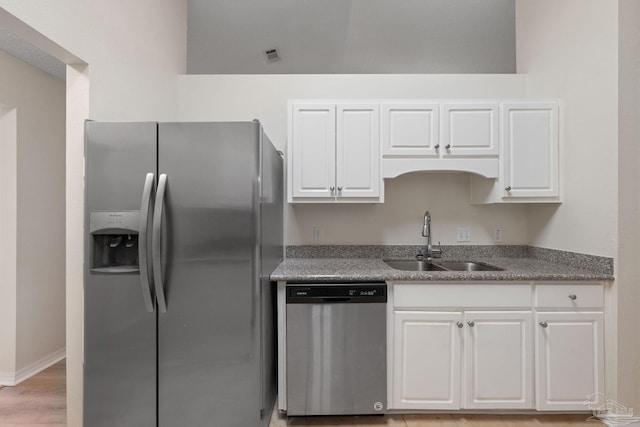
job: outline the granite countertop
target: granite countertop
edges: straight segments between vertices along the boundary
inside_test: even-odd
[[[530,257],[476,257],[454,258],[446,257],[443,261],[461,260],[478,262],[501,268],[503,271],[407,271],[394,269],[385,264],[382,258],[364,257],[342,257],[338,258],[320,257],[286,258],[274,271],[270,276],[272,281],[307,282],[375,281],[479,281],[591,281],[614,280],[613,272],[587,268]]]

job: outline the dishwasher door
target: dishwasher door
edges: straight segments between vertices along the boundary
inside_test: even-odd
[[[380,414],[385,412],[387,391],[386,354],[386,284],[368,284],[316,285],[288,285],[286,303],[286,345],[287,415],[315,415]]]

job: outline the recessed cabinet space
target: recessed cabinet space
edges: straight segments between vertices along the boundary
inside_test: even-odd
[[[495,102],[462,101],[456,102],[415,102],[381,103],[381,136],[383,177],[392,178],[404,173],[423,170],[444,171],[464,171],[478,173],[484,176],[498,177],[498,160],[500,144],[499,117],[499,104]]]
[[[534,409],[534,359],[532,327],[533,314],[530,307],[531,289],[529,285],[488,285],[484,290],[482,284],[461,285],[455,284],[414,284],[394,286],[392,386],[390,408],[410,410],[502,409]],[[511,305],[519,309],[505,309]]]
[[[383,202],[382,180],[380,174],[379,104],[365,104],[299,103],[291,102],[289,108],[290,120],[288,144],[288,201],[292,203]]]
[[[488,203],[505,203],[522,202],[531,203],[560,202],[559,165],[559,143],[558,102],[506,102],[501,105],[502,139],[500,174],[499,179],[488,179],[478,176],[472,176],[472,202],[477,204]]]

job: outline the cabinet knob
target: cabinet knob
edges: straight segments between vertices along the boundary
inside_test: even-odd
[[[331,192],[334,192],[335,191],[335,187],[333,186],[331,186],[330,189]]]
[[[506,188],[505,186],[505,191],[509,191],[507,192],[511,191],[512,187],[511,186],[507,186]]]
[[[440,148],[440,144],[436,144],[434,147],[436,150]]]
[[[543,321],[544,322],[539,322],[539,324],[542,328],[546,328],[548,327],[548,323]]]
[[[342,190],[342,186],[338,186],[337,188],[340,193]]]
[[[474,321],[468,321],[467,323],[469,327],[474,327],[475,325]]]
[[[445,149],[449,150],[451,147],[450,143],[449,145],[448,143],[445,147]]]
[[[577,299],[577,296],[574,294],[571,294],[567,296],[570,298],[568,299],[575,300]]]
[[[460,321],[459,320],[456,324],[458,328],[463,328],[464,324]]]

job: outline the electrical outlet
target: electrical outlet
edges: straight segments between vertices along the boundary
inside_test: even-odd
[[[461,242],[467,242],[471,241],[470,230],[468,227],[460,227],[458,228],[457,229],[457,234],[456,241]]]
[[[313,227],[312,233],[312,237],[314,242],[319,242],[323,241],[324,236],[324,232],[322,228],[320,227]]]
[[[493,237],[494,242],[501,242],[502,240],[502,235],[503,233],[501,228],[495,228],[494,231],[494,239]]]

